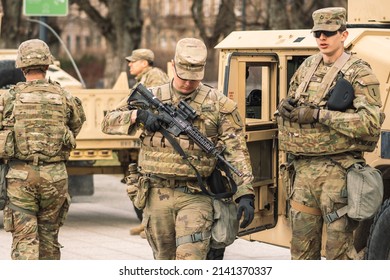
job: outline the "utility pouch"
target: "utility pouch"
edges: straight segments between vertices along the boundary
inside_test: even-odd
[[[138,189],[134,197],[133,203],[135,207],[136,207],[141,210],[145,208],[146,202],[148,195],[150,184],[150,179],[144,176],[143,176],[139,178],[138,183]]]
[[[347,169],[347,205],[337,210],[326,215],[325,219],[327,223],[331,223],[346,214],[350,218],[357,221],[363,221],[373,217],[381,206],[383,200],[384,188],[381,173],[379,170],[363,163],[356,163]]]
[[[294,178],[295,174],[295,170],[292,162],[290,163],[284,163],[280,165],[280,173],[282,186],[285,192],[286,196],[286,200],[289,200],[291,197],[293,193],[292,191]]]
[[[350,82],[343,78],[339,78],[341,79],[338,79],[334,87],[328,92],[329,98],[327,102],[327,106],[329,110],[336,111],[345,112],[347,109],[352,107],[353,101],[355,97],[354,90]]]
[[[129,174],[125,179],[127,186],[127,193],[130,199],[133,203],[138,191],[138,182],[140,177],[140,173],[138,172],[138,168],[136,163],[131,163],[128,168]]]
[[[348,202],[347,215],[351,218],[358,221],[362,221],[373,217],[380,207],[382,203],[383,199],[384,188],[381,173],[379,170],[368,165],[355,164],[347,170],[347,182]]]
[[[214,217],[214,222],[212,226],[211,233],[210,247],[216,249],[224,248],[228,246],[233,243],[236,238],[237,234],[239,230],[239,223],[237,219],[237,205],[231,200],[213,199]]]
[[[8,165],[6,164],[0,164],[0,210],[2,210],[4,209],[8,199],[7,194],[7,182],[6,177],[8,170]]]
[[[63,205],[60,210],[58,218],[59,220],[59,226],[63,226],[65,221],[70,207],[71,201],[70,195],[68,194],[67,193],[66,198],[63,204]]]
[[[236,193],[237,189],[237,185],[232,177],[230,172],[228,168],[222,163],[218,163],[211,174],[207,179],[206,182],[210,189],[210,192],[206,189],[201,186],[202,190],[205,194],[209,195],[217,199],[227,199],[232,197]]]
[[[9,130],[0,130],[0,158],[6,159],[10,158],[14,156],[14,135],[13,131]]]
[[[231,190],[229,190],[229,182],[226,176],[224,176],[220,169],[216,168],[215,168],[211,174],[207,179],[207,185],[209,186],[212,193],[217,194],[224,193]]]
[[[15,228],[14,226],[14,222],[13,211],[11,208],[7,207],[4,209],[3,216],[3,220],[4,230],[7,232],[13,232]]]

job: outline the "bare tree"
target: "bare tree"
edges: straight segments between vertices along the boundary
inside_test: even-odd
[[[309,0],[287,0],[286,10],[291,28],[297,29],[302,28],[312,28],[313,22],[311,15],[314,11],[321,8],[330,7],[334,6],[335,7],[342,7],[347,8],[347,0],[325,0],[321,1]]]
[[[217,76],[217,72],[216,57],[214,49],[215,45],[224,37],[225,37],[230,33],[235,30],[236,24],[236,18],[234,9],[235,5],[235,0],[221,0],[220,3],[218,12],[214,22],[210,23],[206,21],[204,14],[204,0],[194,0],[191,8],[192,14],[195,24],[199,31],[199,33],[209,51],[208,59],[207,62],[210,67],[207,67],[206,72],[206,77],[210,80],[216,80]]]
[[[101,33],[105,38],[107,43],[107,50],[105,53],[106,64],[104,76],[104,87],[111,87],[114,83],[120,72],[126,70],[126,64],[124,58],[130,51],[139,47],[141,40],[143,22],[140,7],[140,0],[117,0],[113,1],[103,0],[94,1],[90,0],[70,0],[70,4],[77,4],[80,10],[86,13],[91,20],[96,23]],[[98,8],[95,2],[106,7],[106,9]],[[102,12],[107,9],[107,14]]]
[[[249,27],[255,28],[259,27],[263,29],[271,29],[275,30],[282,29],[292,29],[311,28],[313,23],[311,15],[314,10],[326,7],[339,6],[347,8],[347,0],[325,0],[321,1],[309,0],[240,0],[248,2],[246,6],[248,10],[247,13],[258,15],[258,17],[252,17],[247,20],[250,22]],[[263,13],[259,14],[259,6]],[[267,11],[264,13],[264,8]]]
[[[22,13],[23,0],[1,0],[1,4],[3,11],[3,15],[1,27],[1,36],[0,47],[13,49],[17,48],[20,43],[25,40],[33,38],[37,38],[40,36],[39,31],[39,26],[36,22],[32,22],[28,21],[28,17],[24,16]],[[58,27],[57,22],[55,17],[47,17],[45,19],[50,26],[58,33],[60,33]],[[51,45],[54,44],[58,44],[58,42],[54,35],[50,33],[47,33],[47,43]],[[35,19],[38,17],[31,17]]]

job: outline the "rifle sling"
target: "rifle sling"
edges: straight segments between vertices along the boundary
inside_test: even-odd
[[[204,193],[208,195],[218,199],[225,198],[229,198],[235,194],[237,190],[237,186],[235,182],[231,176],[230,170],[227,168],[224,170],[230,183],[232,184],[232,191],[230,192],[226,192],[215,194],[209,191],[205,186],[204,181],[200,175],[198,171],[188,158],[188,157],[182,148],[176,140],[166,129],[162,128],[159,130],[163,135],[171,144],[177,152],[181,155],[183,159],[187,161],[189,165],[193,168],[196,174],[197,180],[202,191]]]

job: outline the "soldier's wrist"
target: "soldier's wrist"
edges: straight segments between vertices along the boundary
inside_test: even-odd
[[[137,110],[132,110],[130,116],[131,124],[137,123],[136,122],[137,118]]]

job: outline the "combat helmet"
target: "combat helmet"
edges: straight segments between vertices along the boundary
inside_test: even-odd
[[[16,68],[23,68],[27,67],[36,66],[49,65],[54,63],[52,55],[48,46],[44,41],[37,39],[31,39],[21,43],[18,49],[16,60],[15,64]]]

